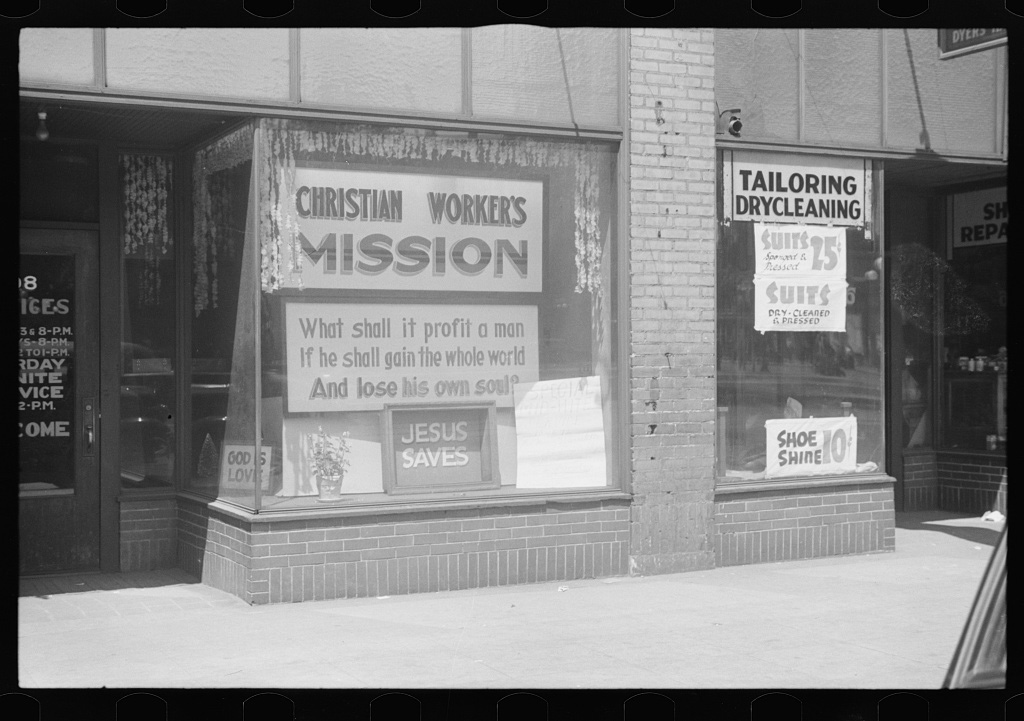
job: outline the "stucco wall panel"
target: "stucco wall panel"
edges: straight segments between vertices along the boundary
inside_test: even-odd
[[[744,139],[796,140],[798,123],[798,77],[797,68],[798,30],[761,29],[716,29],[715,34],[715,96],[722,111],[731,108],[741,108]]]
[[[134,28],[106,30],[107,85],[115,90],[167,93],[180,93],[210,96],[284,100],[289,99],[289,49],[287,29],[234,29],[230,31],[204,28]]]
[[[998,151],[995,134],[995,91],[996,63],[1001,51],[991,50],[939,61],[935,29],[887,29],[889,50],[889,107],[888,140],[890,146],[924,150],[925,144],[922,134],[926,129],[931,149],[964,152],[994,153]]]
[[[313,28],[301,30],[300,39],[302,100],[307,102],[348,107],[390,110],[412,110],[441,113],[459,113],[462,105],[461,28],[370,29],[362,28]]]
[[[832,29],[809,29],[805,36],[805,96],[804,137],[805,141],[836,145],[878,146],[881,141],[881,35],[878,29],[836,31]]]
[[[478,116],[564,123],[576,122],[581,125],[618,125],[619,30],[604,28],[561,28],[561,53],[556,29],[517,25],[474,28],[472,35],[473,114]],[[563,72],[562,56],[564,52],[565,68]],[[566,89],[566,75],[571,93]]]
[[[21,85],[36,83],[80,85],[91,85],[94,81],[93,44],[93,30],[88,28],[23,28],[19,37],[19,76]]]

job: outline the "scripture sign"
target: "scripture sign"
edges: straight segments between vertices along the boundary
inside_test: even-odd
[[[294,263],[297,267],[281,284],[286,287],[349,289],[513,292],[542,292],[542,273],[544,213],[544,183],[537,181],[297,167],[289,197],[299,228]]]
[[[220,485],[221,489],[244,490],[250,491],[254,489],[255,465],[255,446],[224,444],[221,451],[220,464]],[[261,485],[263,491],[269,492],[270,488],[271,468],[271,454],[272,448],[268,446],[262,446]]]
[[[866,187],[866,161],[854,158],[787,155],[755,151],[727,153],[724,195],[728,209],[726,213],[734,221],[754,220],[775,223],[801,222],[826,225],[863,226],[869,218]]]
[[[499,406],[512,406],[513,385],[538,379],[539,373],[537,306],[518,305],[418,305],[292,302],[285,304],[287,397],[287,412],[313,412],[379,410],[387,403],[495,401]]]
[[[501,481],[497,476],[493,444],[494,420],[488,407],[461,407],[390,408],[389,441],[393,479],[388,490],[393,493],[407,491],[492,487],[497,487]]]
[[[948,205],[950,236],[950,248],[956,249],[1006,243],[1008,234],[1008,213],[1007,190],[1005,186],[955,195],[951,196]]]
[[[766,420],[767,445],[765,478],[851,473],[856,471],[857,445],[857,421],[855,416],[843,417],[778,419]]]
[[[599,375],[519,384],[515,387],[515,406],[517,449],[517,488],[531,488],[598,487],[605,486],[607,482],[601,383]]]

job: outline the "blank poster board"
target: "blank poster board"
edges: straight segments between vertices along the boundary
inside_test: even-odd
[[[601,381],[599,375],[516,384],[514,391],[517,443],[517,488],[564,488],[601,487],[607,485],[607,473]]]

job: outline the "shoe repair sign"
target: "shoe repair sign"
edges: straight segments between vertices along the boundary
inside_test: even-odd
[[[755,263],[755,331],[823,331],[844,332],[846,328],[846,246],[846,229],[808,225],[775,225],[754,223]]]
[[[770,419],[766,421],[767,445],[765,478],[852,473],[856,471],[857,447],[857,420],[855,416],[842,417]]]

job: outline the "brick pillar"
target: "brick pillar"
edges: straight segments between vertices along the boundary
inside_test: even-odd
[[[630,359],[632,488],[630,571],[639,574],[662,573],[710,568],[715,564],[712,539],[715,445],[715,257],[716,211],[714,82],[714,33],[707,29],[630,29],[629,71],[630,235],[629,239],[631,339]]]

